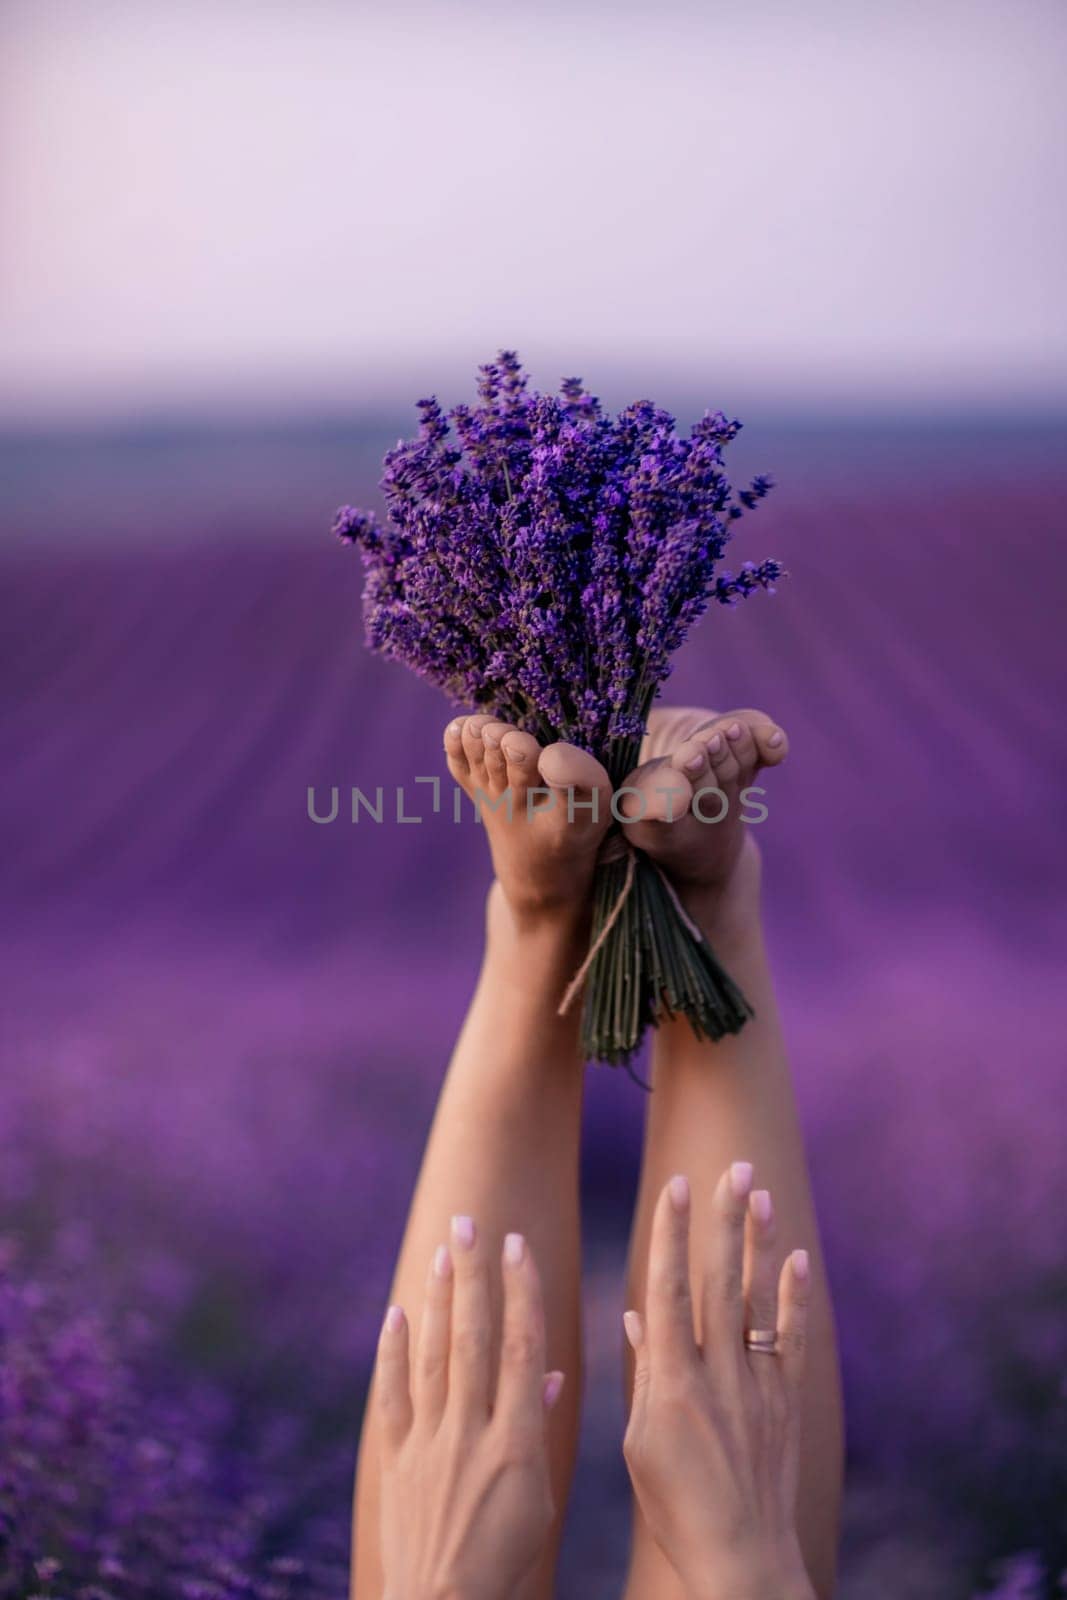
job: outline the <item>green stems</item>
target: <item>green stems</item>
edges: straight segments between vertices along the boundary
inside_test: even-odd
[[[688,918],[658,867],[641,850],[632,850],[635,858],[632,883],[624,902],[594,958],[587,979],[582,1020],[582,1047],[587,1057],[627,1066],[648,1027],[681,1014],[688,1018],[696,1036],[714,1040],[739,1031],[754,1012],[715,956],[706,938]],[[601,864],[594,880],[592,945],[596,944],[626,889],[628,864],[626,857]]]

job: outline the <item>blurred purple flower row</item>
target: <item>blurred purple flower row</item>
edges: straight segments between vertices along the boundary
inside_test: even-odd
[[[60,1241],[29,1265],[11,1241],[4,1241],[0,1297],[0,1595],[13,1600],[31,1593],[77,1600],[147,1600],[164,1594],[194,1600],[289,1600],[296,1595],[335,1600],[344,1594],[348,1529],[342,1516],[329,1527],[321,1516],[294,1530],[292,1516],[322,1472],[295,1429],[268,1403],[252,1431],[242,1436],[239,1397],[183,1360],[174,1338],[181,1330],[107,1301],[105,1266],[84,1235]],[[343,1482],[351,1457],[347,1446],[339,1463]]]

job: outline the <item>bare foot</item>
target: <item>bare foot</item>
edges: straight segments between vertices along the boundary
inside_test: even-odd
[[[764,713],[749,708],[722,713],[692,708],[653,711],[641,752],[641,763],[625,784],[638,792],[624,796],[619,808],[630,820],[624,825],[628,840],[654,858],[684,895],[686,889],[702,895],[719,892],[728,885],[744,853],[759,870],[753,824],[742,819],[756,815],[764,796],[754,794],[746,805],[745,791],[751,788],[760,769],[780,765],[789,751],[785,732]]]
[[[542,748],[534,738],[490,716],[479,714],[455,719],[445,728],[445,749],[451,775],[478,808],[487,832],[495,873],[512,911],[519,917],[565,908],[584,914],[598,849],[611,820],[611,785],[607,772],[590,754],[563,742]]]

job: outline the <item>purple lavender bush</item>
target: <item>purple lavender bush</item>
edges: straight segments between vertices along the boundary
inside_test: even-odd
[[[304,1497],[293,1471],[293,1447],[268,1424],[241,1440],[233,1395],[203,1376],[173,1370],[172,1329],[137,1310],[107,1303],[99,1255],[88,1237],[78,1237],[73,1254],[63,1244],[30,1263],[13,1241],[0,1239],[0,1596],[7,1600],[153,1600],[163,1594],[193,1600],[337,1600],[344,1593],[347,1528],[340,1518],[327,1534],[309,1522],[294,1553],[289,1522]],[[312,1463],[300,1458],[305,1490],[316,1482]]]
[[[652,702],[671,670],[671,658],[712,598],[725,605],[772,585],[782,570],[773,560],[716,575],[735,521],[764,497],[772,484],[763,476],[735,494],[722,457],[741,426],[720,413],[707,414],[680,438],[673,416],[644,400],[611,417],[577,379],[566,379],[558,396],[531,393],[516,354],[503,352],[479,371],[479,406],[458,406],[445,416],[435,398],[419,401],[420,434],[387,453],[383,482],[389,521],[346,506],[337,513],[334,532],[359,547],[366,567],[364,606],[368,645],[442,687],[457,703],[496,715],[548,742],[565,739],[598,756],[617,788],[636,763]],[[582,1035],[587,1056],[628,1064],[647,1027],[680,1012],[698,1033],[715,1039],[740,1030],[752,1011],[642,851],[607,849],[597,873],[592,936],[595,953],[586,984]]]

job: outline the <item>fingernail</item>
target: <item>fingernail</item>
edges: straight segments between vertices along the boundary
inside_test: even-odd
[[[794,1276],[801,1281],[808,1280],[810,1273],[810,1262],[807,1250],[799,1249],[793,1251],[791,1259]]]
[[[766,1190],[752,1191],[749,1204],[751,1212],[756,1221],[761,1224],[767,1224],[771,1221],[773,1214],[773,1206],[770,1192]]]
[[[449,724],[447,732],[453,736],[457,736],[460,734],[462,725],[460,720],[456,719]]]
[[[776,748],[783,744],[784,736],[781,730],[777,730],[770,735],[767,742],[769,747]]]
[[[505,1238],[503,1252],[505,1263],[514,1266],[521,1264],[525,1253],[525,1242],[523,1236],[517,1233],[509,1233]]]
[[[708,749],[711,754],[718,754],[722,747],[722,738],[720,734],[716,733],[710,739],[708,743]]]
[[[676,1212],[681,1214],[687,1211],[690,1201],[690,1188],[687,1178],[683,1175],[676,1175],[671,1178],[668,1186],[671,1202]]]
[[[730,1172],[730,1184],[733,1195],[738,1199],[744,1199],[750,1191],[753,1178],[753,1167],[751,1163],[745,1162],[736,1162],[731,1165]]]
[[[391,1305],[388,1309],[384,1321],[384,1330],[390,1334],[396,1334],[404,1327],[405,1315],[403,1309],[398,1305]]]
[[[543,1403],[546,1410],[551,1410],[559,1400],[565,1383],[565,1376],[563,1372],[553,1371],[545,1376],[543,1384]]]
[[[735,722],[727,730],[727,737],[732,741],[736,741],[742,737],[742,728],[740,724]]]
[[[438,1279],[446,1280],[452,1276],[452,1259],[447,1246],[442,1245],[437,1248],[433,1260],[433,1272]]]
[[[690,758],[684,765],[686,771],[695,772],[699,770],[704,763],[704,756],[699,754]]]
[[[624,1313],[623,1319],[625,1334],[631,1347],[636,1351],[643,1341],[643,1324],[640,1316],[635,1310],[629,1310]]]
[[[475,1240],[475,1226],[473,1221],[469,1216],[457,1215],[452,1218],[451,1225],[452,1240],[460,1249],[469,1250],[473,1247]]]

